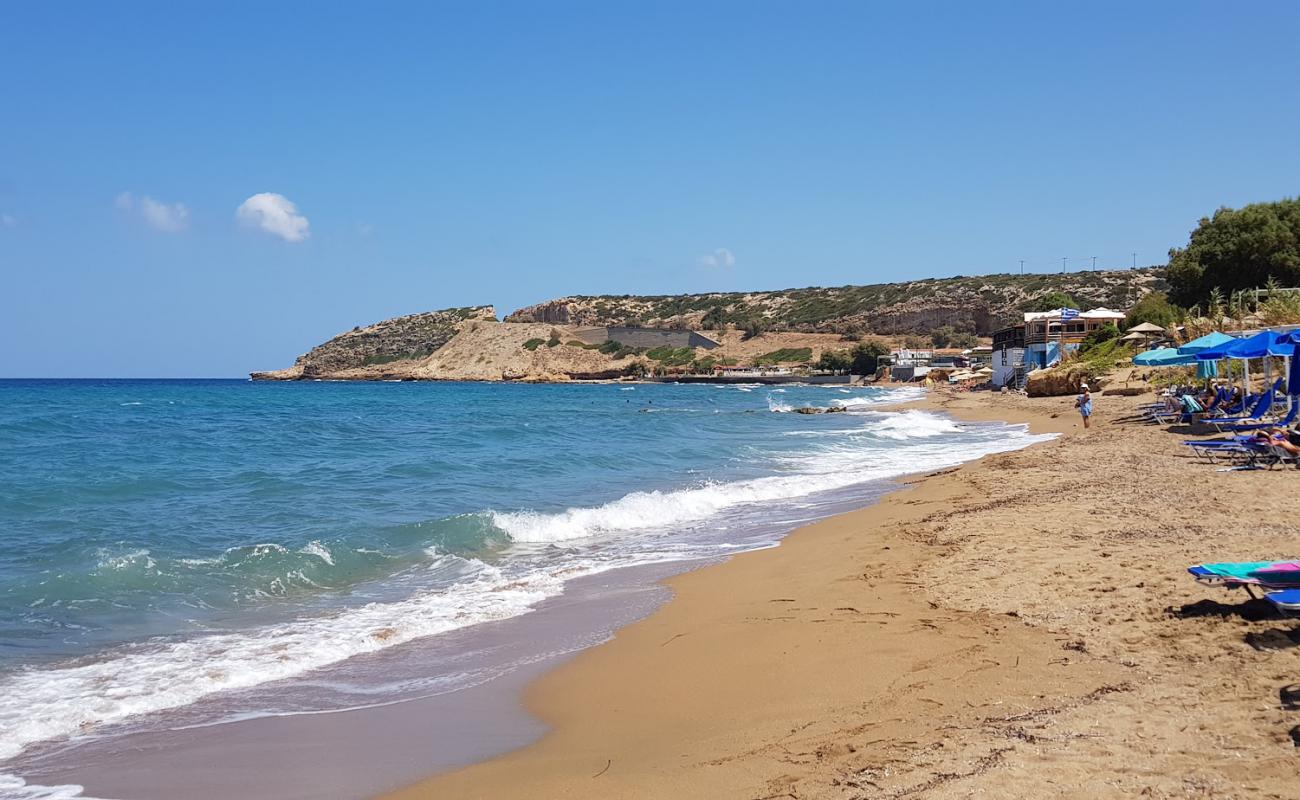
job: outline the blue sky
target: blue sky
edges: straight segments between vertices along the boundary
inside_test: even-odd
[[[0,349],[0,376],[232,376],[280,366],[336,332],[391,316],[447,306],[494,303],[501,312],[567,293],[664,293],[860,283],[1026,269],[1102,266],[1156,263],[1213,209],[1300,192],[1300,89],[1293,52],[1300,35],[1300,5],[1258,2],[1247,10],[1221,3],[1008,4],[986,3],[555,2],[540,3],[123,3],[7,2],[0,9],[0,244],[1,310],[8,332]]]

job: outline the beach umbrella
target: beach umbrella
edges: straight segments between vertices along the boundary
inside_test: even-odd
[[[1180,353],[1187,354],[1195,354],[1236,341],[1236,338],[1216,331],[1210,333],[1189,342],[1177,348]]]
[[[1195,353],[1197,360],[1217,360],[1225,358],[1251,359],[1272,356],[1289,356],[1295,354],[1295,345],[1289,341],[1289,334],[1281,334],[1270,330],[1266,330],[1244,339],[1236,339],[1216,347],[1211,347]]]
[[[1173,366],[1190,364],[1196,362],[1196,356],[1179,353],[1178,349],[1165,347],[1147,351],[1134,357],[1133,361],[1135,365],[1144,366]]]
[[[1144,322],[1127,329],[1127,333],[1131,333],[1135,332],[1140,333],[1165,333],[1165,329],[1161,327],[1148,322]]]
[[[1287,383],[1288,393],[1292,395],[1300,394],[1300,362],[1300,358],[1294,357],[1289,359],[1289,363]],[[1286,339],[1294,345],[1300,345],[1300,330],[1285,334]]]

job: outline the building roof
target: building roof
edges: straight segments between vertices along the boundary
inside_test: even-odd
[[[1098,319],[1119,320],[1125,318],[1125,313],[1101,307],[1081,312],[1077,318],[1084,319]],[[1059,320],[1061,316],[1061,309],[1055,309],[1050,311],[1036,312],[1024,312],[1024,322],[1044,320]]]

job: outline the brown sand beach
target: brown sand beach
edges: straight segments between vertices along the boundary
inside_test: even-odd
[[[1298,555],[1291,499],[1300,482],[1295,470],[1223,472],[1187,456],[1176,432],[1123,421],[1140,399],[1098,397],[1097,425],[1083,433],[1068,400],[977,394],[937,394],[923,404],[966,419],[1003,419],[1066,435],[1053,442],[915,479],[876,506],[805,527],[771,549],[670,579],[675,598],[662,609],[540,680],[526,695],[528,708],[553,728],[536,744],[397,792],[392,798],[613,798],[1300,797],[1300,631],[1261,602],[1192,582],[1183,568],[1200,560],[1248,560]]]

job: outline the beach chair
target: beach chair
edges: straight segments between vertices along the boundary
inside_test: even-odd
[[[1238,436],[1231,439],[1215,440],[1187,440],[1182,443],[1191,448],[1194,454],[1212,463],[1222,460],[1235,461],[1250,461],[1262,455],[1262,449],[1252,444],[1250,436]]]
[[[1244,588],[1251,597],[1258,599],[1256,588],[1262,592],[1291,589],[1300,589],[1300,563],[1293,561],[1263,561],[1259,562],[1225,562],[1198,564],[1186,569],[1199,583],[1229,589]]]
[[[1269,592],[1265,594],[1265,598],[1281,611],[1286,614],[1293,614],[1300,613],[1300,588]]]
[[[1227,424],[1223,426],[1232,431],[1237,431],[1256,430],[1271,427],[1287,428],[1296,422],[1297,412],[1300,408],[1300,403],[1293,403],[1290,408],[1285,417],[1275,421],[1263,421],[1251,423],[1237,423]],[[1219,420],[1214,420],[1214,422],[1219,422]]]
[[[1267,414],[1271,411],[1274,395],[1272,388],[1261,395],[1251,408],[1250,415],[1242,417],[1217,417],[1205,421],[1222,432],[1227,425],[1258,423]]]

